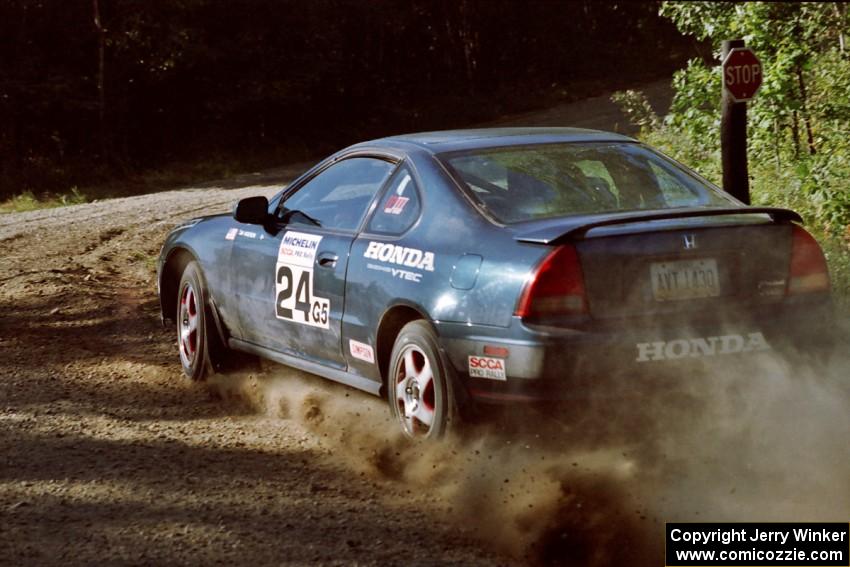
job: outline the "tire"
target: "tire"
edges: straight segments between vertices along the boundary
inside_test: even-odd
[[[391,413],[407,437],[417,439],[438,439],[458,425],[459,419],[450,368],[440,350],[435,333],[425,321],[417,320],[404,326],[396,339],[391,355],[388,378],[387,395]]]
[[[183,272],[178,289],[176,323],[179,357],[184,374],[193,381],[201,381],[214,372],[214,362],[222,358],[223,350],[207,301],[207,291],[203,283],[200,270],[196,262],[192,261],[188,263]]]

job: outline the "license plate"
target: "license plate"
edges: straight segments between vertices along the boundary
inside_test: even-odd
[[[719,282],[717,264],[716,259],[700,259],[696,260],[673,261],[652,263],[650,267],[652,288],[654,299],[660,301],[680,300],[713,297],[719,296]]]

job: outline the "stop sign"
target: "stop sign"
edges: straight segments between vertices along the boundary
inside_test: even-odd
[[[729,93],[735,102],[744,102],[754,97],[762,82],[762,66],[755,54],[749,48],[733,48],[729,52],[722,65],[724,87]]]

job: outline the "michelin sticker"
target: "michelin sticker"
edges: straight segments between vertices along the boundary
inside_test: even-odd
[[[506,380],[505,359],[470,355],[468,358],[469,372],[469,377],[479,378],[483,378],[499,380]]]
[[[311,326],[329,329],[330,300],[318,297],[314,293],[313,265],[322,236],[290,231],[284,234],[280,244],[276,267],[275,289],[276,299],[276,314],[277,318]]]

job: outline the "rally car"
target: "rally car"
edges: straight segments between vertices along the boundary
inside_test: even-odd
[[[746,206],[678,163],[629,137],[598,131],[554,128],[465,130],[396,136],[357,144],[328,157],[269,200],[261,196],[240,200],[231,214],[194,219],[175,228],[166,239],[158,263],[158,283],[163,319],[176,322],[180,361],[187,377],[200,380],[232,350],[252,353],[386,398],[399,426],[409,436],[438,437],[453,425],[464,409],[488,402],[514,403],[602,395],[635,374],[676,362],[751,356],[811,338],[811,329],[830,318],[830,281],[824,255],[795,212],[788,209]]]

